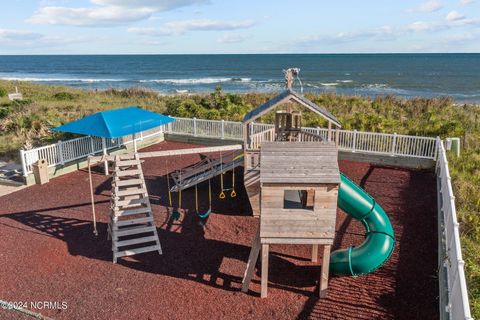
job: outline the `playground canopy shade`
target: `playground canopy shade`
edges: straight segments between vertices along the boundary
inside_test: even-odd
[[[143,131],[175,121],[173,118],[152,112],[136,107],[131,106],[124,108],[99,112],[61,126],[51,129],[54,131],[58,131],[108,138],[116,138]]]

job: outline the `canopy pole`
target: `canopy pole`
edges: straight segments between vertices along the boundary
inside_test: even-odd
[[[106,157],[107,154],[106,141],[104,137],[102,137],[102,141],[103,155],[105,155]],[[104,163],[105,173],[105,175],[108,175],[109,173],[108,167],[108,163],[107,159]]]
[[[133,134],[133,139],[134,153],[137,153],[137,144],[136,137],[136,133]]]
[[[94,230],[93,232],[95,236],[98,236],[98,233],[96,223],[96,216],[94,199],[93,188],[93,184],[92,180],[91,169],[90,158],[88,158],[88,166],[89,180],[90,186],[91,204],[92,208],[93,222]]]

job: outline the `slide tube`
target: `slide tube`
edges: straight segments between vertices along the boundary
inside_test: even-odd
[[[388,259],[393,251],[395,243],[393,228],[387,215],[381,206],[364,190],[344,175],[341,173],[341,183],[338,195],[338,205],[342,210],[355,219],[360,221],[366,229],[365,239],[363,243],[357,247],[350,246],[349,248],[337,250],[332,253],[330,259],[330,270],[331,274],[357,276],[372,272],[383,265]]]

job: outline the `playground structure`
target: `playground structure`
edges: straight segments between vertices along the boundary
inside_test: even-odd
[[[175,171],[170,175],[174,181],[175,185],[170,188],[170,192],[177,192],[180,190],[184,190],[216,176],[231,170],[235,170],[235,167],[240,165],[244,162],[242,153],[237,156],[236,156],[234,151],[226,156],[221,153],[220,158],[216,159],[207,156],[204,159],[190,167]]]
[[[355,276],[371,272],[383,265],[392,253],[394,245],[394,236],[391,224],[386,214],[371,196],[339,172],[337,162],[338,140],[332,142],[332,125],[337,131],[340,127],[339,121],[324,108],[315,104],[291,89],[291,71],[286,70],[287,89],[264,104],[248,113],[244,119],[245,170],[244,181],[254,214],[260,217],[260,225],[252,247],[242,284],[242,291],[247,291],[261,246],[262,251],[261,296],[267,297],[269,243],[312,244],[312,261],[316,262],[318,253],[318,245],[323,245],[322,266],[319,289],[319,297],[325,297],[330,267],[333,274],[339,274]],[[335,215],[331,215],[329,209],[336,213],[337,197],[338,190],[338,206],[354,218],[362,222],[366,230],[366,240],[358,247],[338,250],[329,255],[334,236],[326,231],[335,227]],[[294,102],[298,103],[328,121],[328,132],[327,139],[315,134],[303,131],[301,127],[301,112],[293,111],[291,106]],[[274,131],[251,134],[249,127],[254,120],[286,102],[287,110],[276,111]],[[291,196],[292,190],[301,191],[297,201],[302,207],[294,209],[285,207],[278,197],[282,195],[282,188],[285,203],[289,191]],[[323,202],[315,203],[315,194],[319,194]],[[322,194],[320,190],[314,188],[325,188],[332,193]],[[313,209],[314,215],[304,211],[309,205]],[[272,140],[271,135],[275,142],[262,142]]]
[[[286,70],[287,89],[267,102],[247,114],[243,122],[244,145],[236,145],[137,153],[130,155],[89,157],[89,166],[94,163],[114,161],[115,173],[112,194],[111,222],[109,227],[114,255],[114,263],[118,257],[150,251],[161,251],[158,235],[139,235],[138,229],[151,231],[153,222],[144,179],[141,172],[140,159],[167,156],[179,156],[188,154],[219,153],[220,159],[206,157],[192,166],[171,173],[174,185],[170,187],[168,174],[169,207],[173,207],[171,192],[178,192],[178,209],[172,211],[172,219],[178,219],[182,204],[182,190],[195,187],[196,212],[202,218],[208,217],[211,211],[212,193],[209,179],[220,175],[221,183],[220,199],[226,198],[226,191],[230,191],[230,197],[236,197],[234,178],[231,188],[224,188],[223,175],[244,162],[244,185],[248,195],[254,216],[260,217],[260,223],[252,247],[242,283],[242,291],[247,291],[261,247],[262,263],[261,296],[267,297],[269,244],[312,244],[312,261],[317,262],[319,244],[323,249],[319,293],[320,297],[326,297],[329,273],[355,276],[371,272],[382,266],[392,253],[394,245],[393,229],[386,214],[371,196],[338,171],[338,131],[341,126],[339,122],[331,113],[291,89],[292,70]],[[331,248],[335,235],[335,224],[337,205],[363,224],[366,230],[366,239],[360,246],[335,251],[330,255]],[[297,103],[325,119],[328,124],[328,133],[326,137],[302,130],[302,113],[292,108],[292,103]],[[253,134],[251,127],[253,121],[283,104],[287,104],[287,109],[275,112],[275,128]],[[206,213],[199,213],[197,184],[209,180],[209,209]],[[154,241],[155,245],[149,245],[134,249],[125,248],[120,251],[119,247],[146,243]],[[139,237],[118,240],[118,232]],[[136,169],[120,170],[123,164],[136,165]],[[92,186],[91,184],[92,210],[96,225]],[[129,206],[145,200],[139,207],[130,210]],[[333,141],[333,125],[337,133]],[[230,152],[229,156],[224,158],[223,152]],[[121,183],[126,189],[118,189]],[[147,214],[139,218],[136,214]],[[137,187],[131,187],[134,181]]]
[[[325,297],[328,284],[329,258],[335,232],[337,194],[340,181],[336,146],[331,143],[305,142],[269,142],[262,145],[261,156],[262,169],[260,177],[261,189],[261,207],[260,224],[253,243],[242,285],[242,290],[246,292],[254,271],[254,267],[261,247],[262,252],[261,297],[267,297],[268,269],[268,254],[270,244],[306,244],[313,245],[312,254],[312,261],[316,263],[318,254],[318,245],[322,245],[323,249],[320,283],[320,297]]]
[[[94,234],[98,234],[96,223],[96,214],[91,170],[91,166],[96,164],[112,162],[115,168],[112,186],[112,194],[109,230],[109,234],[112,238],[112,249],[114,253],[113,261],[122,256],[127,256],[150,251],[157,251],[161,254],[162,252],[156,231],[153,236],[157,237],[155,246],[148,246],[148,248],[138,248],[122,250],[117,249],[122,246],[128,246],[141,243],[150,242],[153,238],[144,235],[152,231],[153,221],[151,217],[151,209],[148,197],[145,181],[141,167],[141,159],[157,157],[178,156],[193,154],[214,153],[243,150],[241,145],[223,146],[161,151],[114,155],[90,156],[88,160],[88,166],[92,212],[94,229]],[[231,161],[226,163],[213,161],[219,165],[211,166],[212,160],[204,161],[194,167],[197,173],[204,173],[195,181],[195,186],[199,183],[228,170],[234,170],[235,164],[242,157],[234,157]],[[177,211],[173,211],[172,215],[178,215],[181,205],[181,191],[193,185],[179,185],[174,186],[178,192],[179,198]],[[140,237],[137,242],[123,242],[115,243],[119,236],[130,236],[133,235]],[[181,171],[177,171],[178,177],[179,184],[184,181],[181,176]],[[172,207],[171,189],[169,186],[169,206]],[[211,188],[209,188],[209,195],[211,208]],[[195,176],[186,174],[191,179]],[[197,200],[197,214],[198,212],[198,198]],[[206,163],[210,169],[205,168]],[[145,213],[146,217],[140,215]],[[169,179],[167,175],[167,183]]]

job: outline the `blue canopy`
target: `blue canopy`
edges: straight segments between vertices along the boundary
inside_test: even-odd
[[[59,131],[108,138],[115,138],[143,131],[169,123],[175,121],[173,118],[131,106],[119,109],[100,112],[93,114],[83,118],[52,129],[54,131]]]

